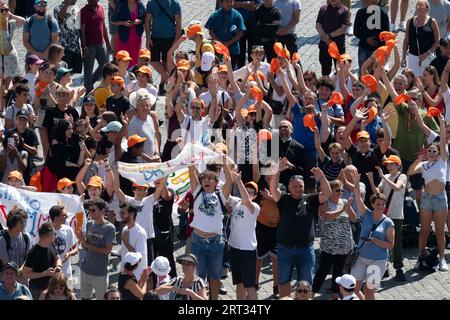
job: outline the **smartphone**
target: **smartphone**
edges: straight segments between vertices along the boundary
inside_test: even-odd
[[[15,138],[8,138],[8,145],[12,146],[13,148],[15,145]]]

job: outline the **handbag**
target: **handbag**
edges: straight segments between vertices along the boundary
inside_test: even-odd
[[[421,68],[423,69],[427,68],[436,57],[435,52],[431,53],[425,58],[425,60],[420,63]],[[419,59],[421,54],[420,49],[418,38],[418,30],[417,26],[415,26],[416,34],[417,50],[418,48]]]
[[[347,259],[346,264],[351,268],[354,266],[359,256],[359,252],[366,242],[366,240],[362,239],[362,241],[361,245],[357,247],[355,246],[352,251],[348,256]],[[383,217],[378,223],[373,225],[367,237],[368,238],[370,238],[372,234],[378,227],[386,218],[387,217]]]

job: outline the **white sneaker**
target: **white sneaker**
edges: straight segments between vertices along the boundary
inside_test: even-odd
[[[346,33],[347,36],[352,36],[354,35],[353,30],[353,25],[352,25],[348,27]]]
[[[448,267],[444,257],[443,257],[439,259],[439,264],[438,266],[440,271],[448,271]]]
[[[396,30],[396,25],[392,23],[390,23],[390,32],[395,32]]]
[[[401,31],[405,32],[406,30],[406,23],[405,21],[401,21],[400,24],[399,28],[400,28]]]

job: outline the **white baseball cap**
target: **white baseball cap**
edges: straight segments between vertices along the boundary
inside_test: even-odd
[[[215,60],[215,54],[209,51],[202,54],[201,63],[201,70],[205,72],[211,70],[213,61]]]
[[[168,259],[167,258],[162,256],[157,256],[151,265],[152,272],[159,276],[164,276],[168,275],[171,270],[170,264]]]
[[[139,252],[127,252],[122,263],[132,266],[136,265],[142,258],[142,254]]]
[[[148,92],[145,88],[141,88],[136,91],[132,92],[129,97],[130,104],[135,108],[136,108],[137,102],[140,100],[144,100],[149,99],[150,101],[150,105],[154,105],[156,101],[157,98],[152,94]]]
[[[346,289],[348,289],[350,290],[355,288],[356,284],[356,280],[352,275],[348,274],[345,274],[341,277],[337,277],[335,281],[336,281],[336,283],[340,285]]]

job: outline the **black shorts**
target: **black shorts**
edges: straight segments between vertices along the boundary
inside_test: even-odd
[[[242,250],[234,248],[230,246],[229,249],[229,257],[231,266],[232,278],[233,284],[236,285],[242,282],[245,288],[254,288],[256,284],[256,250]]]
[[[256,229],[257,247],[257,255],[258,259],[264,259],[268,255],[277,258],[276,242],[276,232],[277,228],[268,227],[258,222],[257,223]]]
[[[448,182],[447,181],[446,186],[447,202],[449,210],[450,210],[450,182]]]
[[[167,54],[172,45],[174,38],[159,38],[153,37],[151,38],[153,45],[151,48],[151,61],[154,62],[161,62],[166,65],[167,58]]]

